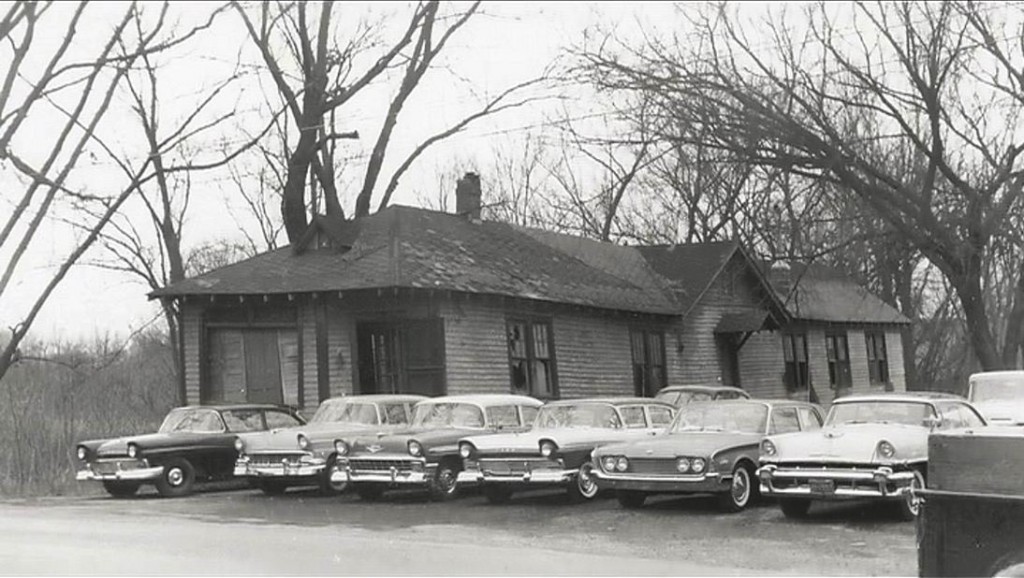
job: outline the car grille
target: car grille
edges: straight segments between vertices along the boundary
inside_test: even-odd
[[[676,465],[677,459],[637,458],[629,460],[628,472],[632,473],[648,475],[679,475]]]
[[[282,461],[297,462],[304,455],[299,453],[266,453],[248,454],[251,465],[265,466],[280,465]]]
[[[382,459],[378,460],[362,459],[351,459],[349,462],[350,468],[355,471],[377,471],[388,472],[393,468],[400,472],[408,472],[412,470],[413,460],[390,460]]]
[[[557,462],[542,458],[521,458],[517,459],[482,459],[478,460],[478,467],[482,472],[501,475],[510,474],[521,474],[542,469],[557,469],[561,467]]]
[[[104,475],[114,474],[119,471],[127,471],[139,469],[147,465],[140,460],[128,459],[116,459],[114,460],[104,460],[93,462],[90,466],[93,472],[97,474]]]

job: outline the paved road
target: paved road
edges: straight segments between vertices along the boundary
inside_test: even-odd
[[[297,490],[272,498],[253,490],[205,492],[185,499],[160,499],[149,493],[127,501],[101,497],[1,501],[0,511],[0,575],[329,575],[792,575],[917,575],[914,524],[901,522],[886,508],[858,505],[816,506],[809,521],[789,522],[769,503],[737,515],[720,514],[708,498],[660,498],[639,511],[623,510],[611,498],[577,506],[566,504],[560,494],[538,493],[520,495],[507,505],[491,506],[475,495],[446,504],[430,503],[419,493],[395,493],[379,504],[364,503],[354,496],[328,498]]]

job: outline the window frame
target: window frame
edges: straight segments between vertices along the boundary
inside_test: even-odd
[[[551,318],[528,317],[517,316],[506,318],[506,349],[508,358],[509,378],[510,391],[515,394],[527,395],[542,400],[556,400],[560,398],[557,373],[556,349],[554,339],[553,324]],[[537,387],[533,380],[535,364],[539,361],[546,361],[548,365],[548,375],[550,383],[550,393],[537,391]],[[525,349],[526,357],[513,356],[512,328],[517,325],[525,326],[525,335],[522,339]],[[547,358],[536,358],[535,331],[537,326],[543,326],[546,330]],[[526,362],[525,387],[521,390],[516,388],[516,381],[515,362],[522,360]]]
[[[634,391],[638,397],[653,397],[662,389],[668,385],[667,376],[667,365],[665,341],[665,334],[663,330],[646,327],[631,327],[629,332]],[[652,359],[651,337],[656,337],[658,341],[656,353],[660,360],[660,364],[655,363]],[[657,377],[660,382],[660,386],[647,382],[652,371],[657,371]],[[639,337],[642,349],[640,353],[643,359],[638,361],[637,341]]]
[[[810,381],[807,332],[790,332],[782,334],[783,359],[784,363],[783,382],[788,392],[800,391],[809,389]],[[798,358],[797,349],[795,341],[798,337],[802,346],[800,350],[802,357],[802,361]]]
[[[884,331],[865,331],[866,360],[868,368],[869,385],[887,385],[891,383],[890,380],[886,335]],[[880,348],[881,357],[879,355],[879,344]]]
[[[830,389],[852,388],[852,375],[849,352],[849,340],[847,332],[838,330],[825,332],[825,345]]]

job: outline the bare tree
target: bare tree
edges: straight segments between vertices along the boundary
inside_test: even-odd
[[[17,358],[18,348],[44,304],[69,271],[94,242],[128,197],[144,182],[153,177],[151,160],[134,170],[120,192],[96,194],[71,189],[67,184],[106,116],[117,89],[140,57],[183,43],[210,22],[179,35],[164,35],[168,4],[163,4],[152,19],[145,19],[135,3],[128,5],[103,44],[96,49],[79,38],[78,32],[87,25],[87,3],[69,6],[70,14],[63,11],[66,5],[20,1],[10,4],[0,23],[0,38],[4,41],[5,59],[12,63],[4,73],[0,99],[0,160],[11,165],[24,179],[25,185],[11,213],[4,219],[0,234],[0,252],[5,253],[6,264],[0,283],[0,300],[30,245],[40,233],[42,220],[52,216],[56,202],[85,203],[101,202],[105,209],[88,227],[83,239],[65,258],[19,322],[10,329],[10,336],[0,351],[0,380]],[[22,132],[36,130],[32,121],[41,117],[58,118],[61,125],[46,152],[38,157],[26,149],[26,142],[36,144],[42,139],[16,139]],[[60,28],[64,36],[55,47],[36,41],[38,27]],[[119,44],[131,22],[145,22],[132,42]],[[41,67],[26,63],[41,60]]]
[[[822,4],[806,8],[803,30],[787,13],[755,23],[768,44],[754,42],[740,16],[724,7],[706,11],[692,21],[696,35],[673,44],[654,40],[634,51],[635,60],[627,62],[603,48],[584,53],[599,86],[614,90],[637,90],[660,95],[664,113],[678,119],[664,139],[691,144],[699,142],[742,155],[752,163],[827,182],[855,196],[897,235],[941,271],[959,301],[974,353],[983,369],[1015,366],[1022,344],[1016,331],[995,335],[991,308],[986,303],[982,280],[994,241],[1009,234],[1011,215],[1020,209],[1024,179],[1021,160],[1024,138],[1016,127],[1024,106],[1023,48],[1010,37],[994,32],[1007,23],[991,20],[996,13],[991,6],[969,3],[905,3],[868,4],[840,7]],[[911,158],[918,170],[908,171],[893,158]],[[848,29],[837,24],[841,9],[852,11],[841,16]],[[1010,307],[1011,315],[1024,314],[1023,308]],[[1009,319],[1015,329],[1024,319]]]

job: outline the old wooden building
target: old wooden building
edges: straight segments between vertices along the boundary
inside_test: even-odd
[[[479,182],[467,174],[461,185],[455,214],[395,205],[354,222],[318,216],[300,242],[155,291],[153,297],[180,301],[184,390],[189,403],[212,400],[281,402],[310,408],[326,397],[348,393],[405,392],[433,395],[478,392],[517,392],[545,399],[603,395],[651,395],[664,385],[717,382],[742,386],[756,396],[809,398],[824,403],[847,390],[904,389],[900,331],[907,319],[850,280],[819,268],[762,264],[735,242],[643,247],[622,246],[480,219]]]

